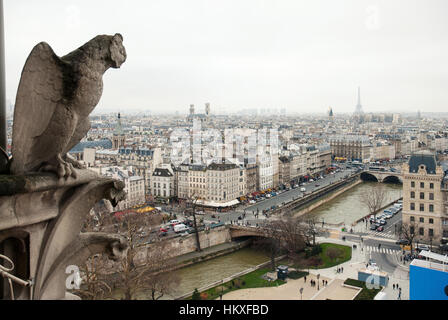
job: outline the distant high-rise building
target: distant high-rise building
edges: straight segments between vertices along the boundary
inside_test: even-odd
[[[360,91],[360,87],[358,87],[358,102],[356,106],[355,113],[355,115],[359,115],[363,114],[363,111],[361,103]]]
[[[205,112],[208,117],[210,114],[210,103],[206,103],[205,106]]]
[[[194,115],[195,113],[194,106],[192,103],[190,106],[190,115]]]

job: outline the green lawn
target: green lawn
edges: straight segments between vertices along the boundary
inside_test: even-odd
[[[216,287],[209,289],[201,293],[202,299],[207,300],[213,300],[219,298],[220,294],[225,294],[232,291],[240,289],[250,288],[267,287],[272,287],[284,284],[286,282],[282,280],[269,281],[262,279],[261,276],[268,272],[272,270],[269,268],[261,268],[250,273],[233,280],[225,283]]]
[[[322,264],[315,267],[318,269],[329,268],[340,264],[350,260],[351,259],[352,249],[351,247],[337,244],[329,243],[320,244],[322,251],[319,255],[322,261]],[[333,259],[332,260],[328,254],[329,250],[336,249],[340,250],[340,255]]]
[[[341,264],[351,259],[352,249],[350,246],[348,246],[330,243],[323,243],[319,245],[322,251],[318,254],[307,257],[304,251],[299,254],[300,261],[295,263],[290,261],[287,259],[280,261],[280,264],[285,264],[298,269],[321,269],[333,267],[337,265]],[[329,254],[333,249],[333,255]]]
[[[366,287],[366,283],[362,281],[353,279],[348,279],[343,283],[345,284],[362,288],[362,291],[356,296],[355,300],[373,300],[376,295],[380,292],[382,288],[376,289],[369,289]]]

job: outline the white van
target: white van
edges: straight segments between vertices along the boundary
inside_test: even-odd
[[[184,224],[178,224],[174,226],[174,231],[177,233],[188,231],[190,229]]]
[[[180,221],[175,219],[176,220],[173,220],[169,221],[169,224],[173,226],[174,226],[181,223]]]
[[[305,192],[306,190],[307,189],[303,187],[299,190],[302,192]]]

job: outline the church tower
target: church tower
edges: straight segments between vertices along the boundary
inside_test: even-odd
[[[113,149],[118,149],[125,146],[125,140],[126,138],[122,127],[121,120],[121,116],[119,112],[117,122],[113,135],[112,143]]]

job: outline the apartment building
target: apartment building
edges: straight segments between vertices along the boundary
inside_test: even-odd
[[[162,166],[154,169],[152,174],[151,185],[151,193],[155,199],[156,198],[163,199],[168,201],[175,196],[175,177],[173,169],[169,166]]]
[[[362,135],[337,135],[329,139],[330,146],[334,157],[342,157],[346,158],[350,160],[369,161],[370,159],[370,150],[371,144],[368,136]]]
[[[403,179],[403,215],[402,219],[403,223],[409,225],[412,232],[416,234],[416,240],[423,242],[435,244],[440,243],[443,238],[448,239],[448,217],[447,204],[448,182],[441,166],[438,165],[434,154],[427,151],[421,151],[411,156],[408,163],[403,165],[402,169]]]

